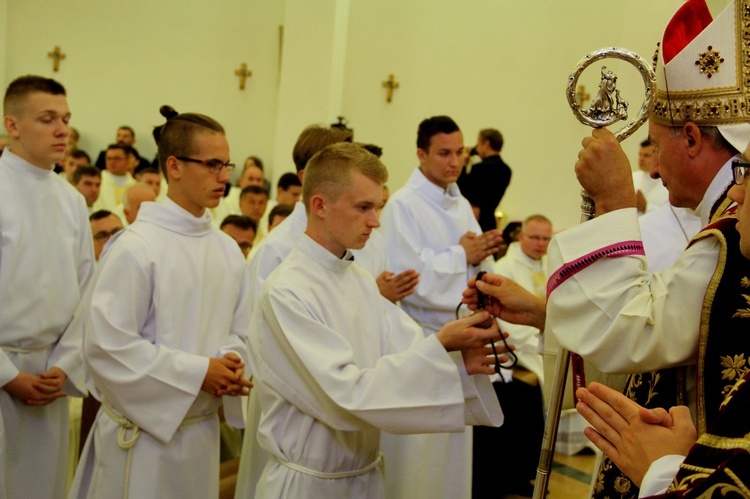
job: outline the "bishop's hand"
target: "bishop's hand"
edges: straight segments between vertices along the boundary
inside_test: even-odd
[[[601,215],[614,210],[636,206],[636,198],[631,169],[628,159],[619,142],[611,132],[604,128],[597,128],[592,131],[592,135],[583,139],[582,143],[583,148],[579,153],[575,168],[576,175],[582,187],[595,202],[596,215]]]
[[[546,304],[544,300],[531,293],[511,279],[495,274],[485,274],[479,284],[474,277],[468,283],[468,287],[463,293],[462,303],[466,304],[470,310],[477,310],[478,289],[485,295],[484,308],[494,316],[513,324],[528,325],[543,330],[545,326],[546,316]]]

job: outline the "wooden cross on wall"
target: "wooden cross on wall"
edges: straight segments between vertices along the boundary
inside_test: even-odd
[[[399,88],[399,83],[395,81],[394,75],[390,73],[388,80],[382,82],[382,87],[387,89],[387,94],[386,99],[389,103],[392,101],[393,91]]]
[[[590,99],[590,94],[585,92],[585,86],[579,85],[576,90],[575,99],[578,104],[579,108],[583,109],[584,103]]]
[[[246,79],[252,76],[252,71],[248,70],[246,63],[242,63],[239,69],[235,70],[234,74],[240,78],[239,85],[240,90],[245,90]]]
[[[53,51],[48,52],[48,57],[53,58],[53,72],[59,72],[60,61],[66,58],[66,54],[62,53],[60,46],[55,46]]]

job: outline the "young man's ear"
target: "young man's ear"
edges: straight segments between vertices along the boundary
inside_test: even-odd
[[[312,196],[310,200],[310,210],[311,214],[318,216],[320,218],[324,218],[326,215],[326,201],[323,195],[317,194]]]
[[[4,126],[8,134],[12,139],[17,140],[18,138],[18,129],[16,119],[13,115],[6,115],[3,120]]]
[[[165,167],[166,173],[168,177],[168,180],[172,179],[179,180],[182,174],[182,166],[180,162],[173,156],[168,156]]]

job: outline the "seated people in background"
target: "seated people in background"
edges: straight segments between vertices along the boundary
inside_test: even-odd
[[[237,186],[229,186],[227,191],[217,207],[211,210],[214,217],[214,222],[217,226],[226,216],[230,215],[243,214],[240,205],[240,195],[243,189],[250,186],[257,186],[264,189],[268,195],[270,191],[265,188],[262,166],[262,163],[259,158],[252,156],[246,159],[241,173],[237,181]],[[257,224],[260,217],[255,220]]]
[[[268,216],[268,230],[269,232],[285,220],[291,214],[294,209],[294,205],[284,204],[279,204],[272,208]]]
[[[268,216],[263,218],[261,222],[268,227],[268,233],[280,224],[294,212],[294,205],[279,204],[270,209],[265,211],[269,212]],[[267,239],[264,238],[263,240],[254,245],[247,257],[248,261],[251,261]]]
[[[275,201],[278,204],[294,205],[300,199],[302,191],[302,184],[298,176],[294,173],[288,172],[281,176],[277,184],[277,193]]]
[[[102,172],[102,180],[100,194],[94,209],[105,209],[109,211],[116,211],[118,206],[122,203],[122,197],[126,188],[137,183],[129,172],[128,146],[117,144],[111,144],[107,149],[105,153],[105,161],[106,167]]]
[[[166,105],[160,110],[168,122],[154,129],[161,169],[169,179],[168,198],[163,204],[147,203],[141,209],[135,223],[117,235],[103,255],[93,288],[84,305],[86,325],[83,347],[88,386],[102,406],[84,448],[69,497],[216,497],[219,489],[219,418],[216,410],[223,403],[225,420],[236,426],[243,427],[241,402],[237,395],[246,395],[251,385],[243,375],[246,356],[246,332],[251,312],[246,305],[247,281],[245,260],[233,239],[213,228],[206,209],[217,205],[234,166],[230,161],[228,143],[222,125],[207,116],[193,113],[178,114]]]
[[[425,337],[418,325],[393,304],[381,297],[374,278],[354,262],[350,249],[362,249],[379,220],[375,211],[382,201],[382,186],[388,171],[376,157],[355,144],[341,143],[329,146],[314,156],[305,167],[304,202],[308,217],[305,232],[263,287],[250,330],[251,368],[255,374],[262,410],[258,440],[271,457],[260,480],[254,497],[384,497],[384,462],[379,450],[380,429],[399,433],[449,431],[463,432],[464,424],[502,424],[502,413],[485,375],[491,373],[494,359],[487,356],[487,342],[500,337],[494,320],[489,330],[471,327],[490,317],[484,313],[448,323],[437,334]],[[461,356],[447,355],[452,350],[461,350]]]
[[[267,206],[269,199],[269,195],[262,187],[255,185],[251,185],[242,189],[239,200],[240,211],[242,215],[247,216],[253,220],[258,226],[258,233],[255,242],[257,244],[264,238],[266,233],[261,230],[261,222],[263,215],[266,211]]]
[[[149,186],[153,189],[158,201],[162,190],[162,182],[166,185],[158,169],[154,168],[145,168],[136,173],[135,177],[138,182]]]
[[[94,252],[97,262],[105,246],[109,239],[124,228],[123,224],[118,216],[106,210],[100,210],[91,214],[89,218],[94,245]]]
[[[264,236],[268,234],[269,230],[269,214],[273,208],[279,204],[294,206],[300,200],[302,189],[301,182],[297,174],[289,172],[282,175],[278,180],[277,187],[276,199],[269,199],[264,212],[261,217],[258,223],[258,230]]]
[[[121,209],[128,226],[134,223],[141,206],[145,202],[156,202],[156,195],[153,189],[148,185],[139,183],[128,187],[123,197],[123,202]]]
[[[474,439],[473,498],[493,498],[512,493],[531,497],[544,431],[543,385],[544,381],[544,364],[541,347],[541,331],[535,328],[500,321],[500,329],[509,334],[510,341],[516,346],[517,365],[511,370],[502,370],[500,375],[493,375],[493,386],[504,409],[505,419],[504,425],[499,428],[474,427]],[[524,220],[517,242],[511,243],[505,256],[494,263],[495,273],[512,279],[541,299],[545,299],[547,278],[546,253],[552,234],[552,223],[542,215],[532,215]],[[492,472],[496,465],[493,458],[498,448],[505,446],[514,450],[513,458],[504,463],[501,471]]]
[[[247,258],[252,249],[257,230],[257,224],[249,217],[242,215],[229,215],[221,222],[220,229],[234,239],[239,246],[243,254]]]
[[[244,161],[243,170],[241,176],[238,178],[237,185],[242,189],[248,186],[255,185],[266,189],[265,185],[263,165],[262,161],[257,156],[250,156]]]
[[[66,152],[65,158],[62,163],[62,172],[60,172],[60,176],[66,179],[68,182],[73,183],[73,174],[78,166],[91,165],[90,159],[87,153],[81,150],[75,149]]]
[[[497,261],[507,253],[509,247],[513,242],[517,242],[522,226],[522,222],[518,221],[509,221],[502,231],[502,239],[498,247],[498,252],[495,256]]]
[[[123,125],[117,129],[116,135],[114,143],[131,147],[137,159],[137,163],[134,168],[139,170],[150,166],[150,163],[146,160],[140,157],[140,155],[135,147],[136,139],[134,130],[129,126]],[[102,170],[106,167],[106,150],[99,152],[95,165]]]
[[[96,202],[99,196],[101,183],[101,171],[95,167],[90,165],[78,166],[72,176],[73,186],[84,196],[89,213],[93,212],[93,206]]]
[[[77,129],[73,127],[69,127],[69,134],[67,142],[68,150],[73,150],[78,148],[78,143],[80,139],[80,135]],[[91,164],[90,160],[87,164]]]

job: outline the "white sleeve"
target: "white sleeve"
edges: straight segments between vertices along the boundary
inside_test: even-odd
[[[552,332],[563,347],[577,353],[604,373],[624,373],[641,372],[694,363],[696,358],[701,311],[705,293],[718,261],[719,243],[715,238],[705,238],[697,241],[680,256],[672,268],[656,274],[649,280],[640,242],[640,234],[635,208],[612,212],[570,229],[556,236],[550,245],[548,256],[551,273],[548,286],[549,296],[547,304],[547,333]]]
[[[413,293],[406,300],[409,304],[427,309],[442,310],[455,310],[467,283],[467,264],[465,250],[457,240],[438,249],[425,246],[419,237],[419,232],[413,228],[420,226],[420,222],[416,220],[408,207],[395,201],[393,207],[387,203],[382,215],[384,234],[388,249],[388,260],[392,271],[397,274],[408,269],[414,269],[420,274],[419,281]]]
[[[651,464],[641,483],[639,497],[647,497],[664,493],[672,482],[686,456],[678,455],[667,455],[658,459]]]
[[[244,378],[249,379],[252,374],[249,368],[249,352],[247,342],[247,332],[249,327],[252,310],[248,297],[251,287],[248,268],[245,264],[241,289],[234,312],[234,316],[231,324],[227,342],[217,355],[222,358],[226,353],[232,352],[238,355],[245,363]],[[226,421],[236,428],[245,428],[245,414],[246,396],[223,396],[222,401],[224,408],[224,414]]]
[[[140,334],[149,317],[154,284],[145,252],[129,249],[118,244],[111,247],[103,262],[91,299],[90,316],[84,339],[84,355],[87,366],[100,394],[128,418],[160,441],[168,442],[181,423],[199,393],[208,368],[209,358],[151,343]]]
[[[82,303],[92,283],[95,272],[95,260],[92,235],[85,202],[81,199],[76,198],[81,231],[76,251],[78,266],[77,273],[80,302],[73,317],[66,327],[58,342],[52,350],[48,362],[48,369],[54,366],[60,367],[66,374],[66,378],[63,388],[68,395],[77,396],[84,396],[88,394],[85,383],[82,352],[84,313]]]
[[[249,275],[250,280],[248,294],[248,304],[253,309],[259,299],[261,290],[265,281],[273,270],[280,264],[283,259],[272,245],[262,243],[257,252],[249,262]]]
[[[453,361],[435,337],[421,338],[414,334],[415,341],[407,350],[379,357],[371,367],[358,367],[352,346],[345,337],[307,312],[307,307],[289,290],[269,289],[262,299],[256,314],[262,314],[258,338],[252,345],[259,377],[266,384],[301,411],[333,428],[343,431],[378,428],[394,433],[463,431],[465,416],[464,399],[459,375]],[[378,325],[366,334],[383,334]],[[372,347],[378,344],[366,342],[359,347]]]

